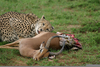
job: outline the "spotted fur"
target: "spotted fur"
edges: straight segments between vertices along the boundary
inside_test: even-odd
[[[54,29],[53,28],[50,23],[49,21],[45,20],[45,18],[43,15],[41,19],[39,19],[36,15],[31,13],[27,14],[15,12],[8,12],[0,16],[0,38],[3,42],[4,41],[12,42],[19,39],[19,36],[26,38],[30,37],[34,37],[36,34],[40,34],[38,33],[42,31],[50,32]]]

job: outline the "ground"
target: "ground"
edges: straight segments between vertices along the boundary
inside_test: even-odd
[[[100,64],[100,28],[100,0],[42,0],[44,1],[36,0],[1,0],[0,5],[3,5],[1,6],[0,7],[0,15],[4,14],[5,13],[10,11],[14,11],[22,13],[32,13],[36,14],[40,19],[43,14],[45,16],[47,20],[49,20],[52,25],[53,27],[54,25],[54,33],[59,32],[57,31],[62,32],[68,34],[75,34],[75,38],[78,38],[80,43],[82,44],[82,50],[75,51],[69,50],[69,51],[64,50],[61,54],[56,57],[56,59],[51,60],[47,58],[43,59],[39,60],[41,61],[36,61],[31,58],[29,58],[21,56],[18,50],[4,49],[0,49],[0,66],[84,66],[88,64]],[[7,43],[8,42],[0,42],[0,45],[3,45]],[[57,52],[58,51],[52,50],[53,52]]]

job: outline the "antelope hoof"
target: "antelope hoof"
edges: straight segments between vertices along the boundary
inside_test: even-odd
[[[49,56],[49,59],[53,59],[57,57],[55,56],[54,54],[53,56]]]

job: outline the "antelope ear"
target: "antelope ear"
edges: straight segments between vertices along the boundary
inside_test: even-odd
[[[42,15],[41,19],[45,19],[44,15]]]
[[[43,45],[42,43],[40,46],[40,50],[43,46]]]
[[[43,48],[45,43],[46,42],[42,42],[40,46],[40,48]]]

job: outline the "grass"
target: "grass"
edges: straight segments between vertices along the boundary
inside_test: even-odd
[[[69,34],[75,34],[75,37],[78,38],[80,43],[82,43],[82,45],[83,49],[78,51],[74,51],[70,50],[68,51],[64,50],[61,54],[56,57],[57,58],[52,60],[45,58],[47,59],[41,59],[40,61],[36,61],[31,58],[29,58],[21,56],[18,50],[4,49],[0,49],[0,66],[84,66],[88,64],[100,64],[100,28],[100,0],[1,0],[0,3],[0,15],[1,15],[7,12],[12,11],[23,13],[32,13],[36,14],[40,19],[43,14],[46,18],[46,20],[50,21],[50,22],[54,28],[55,28],[53,32],[55,33],[58,31],[63,32]],[[5,44],[9,42],[0,42],[0,45],[4,45]],[[51,50],[54,51],[56,50]]]

